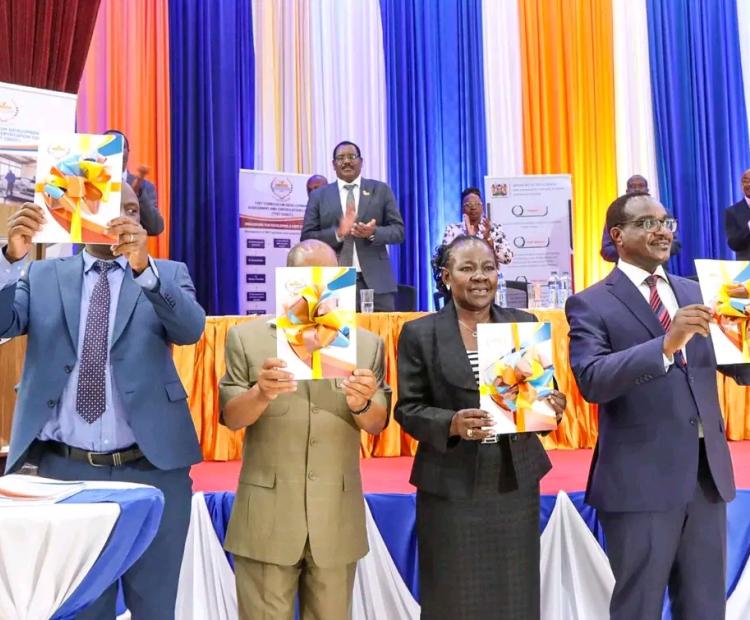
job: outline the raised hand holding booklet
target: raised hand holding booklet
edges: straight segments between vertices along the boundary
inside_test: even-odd
[[[356,366],[356,269],[348,267],[286,267],[276,269],[277,356],[287,362],[287,368],[298,380],[313,379],[344,378],[351,375]]]
[[[554,368],[552,358],[551,323],[530,322],[526,323],[497,323],[477,325],[477,334],[480,380],[480,408],[491,414],[494,420],[494,433],[501,434],[551,430],[557,426],[555,413],[547,399],[554,388]]]

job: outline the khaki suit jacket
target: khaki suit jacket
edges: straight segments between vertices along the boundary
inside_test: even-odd
[[[240,479],[225,543],[228,552],[262,562],[290,566],[300,561],[308,538],[314,562],[323,568],[355,562],[367,553],[364,505],[359,467],[360,431],[347,405],[338,380],[299,381],[297,392],[278,396],[254,424],[246,428]],[[256,382],[264,360],[276,356],[276,328],[266,321],[256,320],[232,328],[228,334],[226,348],[227,371],[220,383],[220,399],[222,410],[228,401],[250,389]],[[384,383],[384,356],[382,338],[359,328],[357,334],[357,367],[372,369],[381,385],[372,401],[390,407],[390,388]]]

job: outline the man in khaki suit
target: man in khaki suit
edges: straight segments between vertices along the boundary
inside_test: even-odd
[[[357,368],[347,380],[294,381],[282,360],[276,358],[276,328],[271,323],[258,319],[230,329],[226,346],[226,374],[219,384],[223,423],[231,429],[246,428],[242,471],[224,548],[235,555],[235,570],[240,620],[293,619],[295,592],[299,594],[301,620],[346,620],[349,616],[356,561],[368,552],[359,464],[360,430],[378,434],[387,424],[390,390],[384,382],[383,340],[362,328],[357,331]],[[292,248],[287,261],[288,266],[337,266],[336,254],[327,244],[311,239]]]

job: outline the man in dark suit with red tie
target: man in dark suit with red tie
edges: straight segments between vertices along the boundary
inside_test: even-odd
[[[741,180],[743,195],[742,199],[725,210],[725,229],[727,236],[728,245],[736,254],[737,260],[750,260],[750,168],[743,173]]]
[[[612,620],[659,620],[666,587],[669,592],[674,618],[703,620],[725,617],[726,503],[735,497],[733,473],[718,397],[716,378],[717,365],[709,333],[710,309],[703,305],[697,282],[667,274],[661,265],[668,259],[676,224],[661,204],[643,192],[620,196],[607,210],[607,225],[619,256],[617,267],[602,281],[569,298],[565,308],[570,326],[570,363],[583,397],[599,406],[599,435],[587,486],[586,501],[597,509],[607,542],[607,551],[616,581],[610,607]],[[750,383],[748,367],[719,368],[743,384]]]

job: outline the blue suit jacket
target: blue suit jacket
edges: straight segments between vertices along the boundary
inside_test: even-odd
[[[733,473],[719,404],[716,377],[717,367],[711,340],[696,335],[686,344],[687,369],[674,364],[665,372],[662,350],[664,331],[644,297],[623,272],[616,268],[607,278],[567,300],[566,312],[570,326],[570,362],[579,388],[586,401],[599,404],[599,435],[587,486],[587,502],[597,508],[609,511],[662,511],[686,504],[695,492],[698,464],[698,415],[704,427],[705,446],[712,475],[722,499],[729,502],[735,495]],[[688,279],[668,276],[680,307],[703,302],[698,284]],[[750,382],[750,368],[739,366],[720,368],[743,384]]]
[[[355,245],[363,277],[367,285],[377,293],[391,293],[397,291],[397,284],[393,274],[389,256],[385,246],[389,244],[401,244],[404,239],[404,224],[391,189],[383,182],[362,178],[358,208],[357,221],[366,223],[374,219],[377,225],[372,242],[366,239],[355,239]],[[334,182],[315,191],[310,196],[304,218],[301,239],[318,239],[330,245],[339,255],[344,244],[336,240],[336,230],[343,214],[338,184]]]
[[[156,260],[160,283],[157,292],[145,291],[135,282],[129,267],[124,277],[118,302],[110,352],[113,373],[138,444],[151,464],[163,470],[186,467],[202,459],[185,392],[172,360],[171,344],[192,344],[201,337],[205,321],[205,313],[195,299],[193,284],[184,264],[165,260]],[[14,414],[6,471],[13,471],[22,465],[28,449],[56,408],[76,360],[83,275],[83,259],[81,254],[72,257],[31,262],[25,276],[15,285],[0,291],[0,337],[28,336],[26,356]]]

